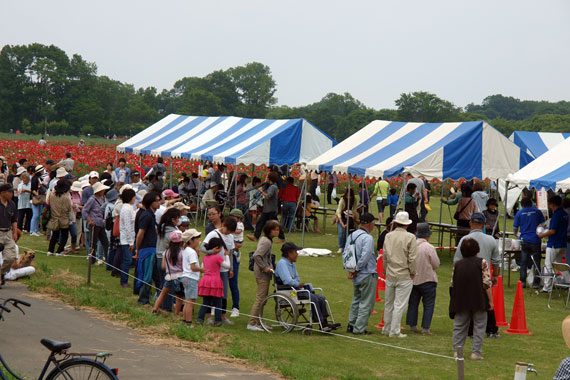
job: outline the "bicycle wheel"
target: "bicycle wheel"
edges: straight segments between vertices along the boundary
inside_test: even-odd
[[[47,377],[46,380],[118,380],[118,379],[107,366],[102,363],[86,358],[77,358],[68,360],[60,364],[58,368],[54,368]]]

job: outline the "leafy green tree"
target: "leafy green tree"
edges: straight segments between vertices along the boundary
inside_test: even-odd
[[[462,108],[457,107],[452,103],[442,99],[433,94],[426,92],[414,92],[410,93],[405,93],[401,94],[400,98],[394,102],[398,108],[398,116],[400,121],[421,122],[439,122],[452,121],[457,120]]]
[[[240,116],[255,118],[263,118],[266,114],[269,107],[275,104],[277,100],[274,95],[276,91],[276,84],[272,77],[269,67],[257,62],[253,62],[245,65],[236,67],[229,70],[231,76],[241,103],[238,109]]]

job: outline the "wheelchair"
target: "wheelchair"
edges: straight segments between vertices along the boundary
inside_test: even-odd
[[[319,314],[315,310],[314,317],[312,311],[317,307],[315,303],[310,300],[310,291],[305,289],[297,289],[293,287],[280,284],[274,274],[274,292],[266,297],[262,302],[259,313],[259,318],[261,326],[265,331],[271,333],[277,330],[283,333],[288,333],[295,329],[300,329],[306,335],[311,335],[313,329],[313,325],[317,325],[320,331],[323,327],[323,322]],[[335,323],[333,315],[329,303],[325,300],[331,323]],[[317,291],[324,296],[323,288],[312,288]],[[314,318],[318,320],[313,321]]]

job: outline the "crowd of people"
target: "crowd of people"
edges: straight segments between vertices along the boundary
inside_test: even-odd
[[[150,168],[128,167],[125,158],[119,159],[117,168],[110,162],[102,173],[94,171],[80,177],[75,176],[72,156],[69,152],[58,162],[48,160],[43,164],[29,165],[24,158],[8,167],[4,157],[0,157],[0,239],[2,246],[2,282],[18,256],[16,243],[21,234],[49,238],[48,256],[75,254],[86,247],[91,265],[104,265],[123,287],[129,287],[129,272],[134,268],[133,292],[138,295],[138,304],[151,306],[153,314],[165,311],[180,315],[187,326],[204,323],[215,326],[235,324],[229,319],[240,315],[239,269],[244,236],[258,244],[250,259],[257,289],[247,330],[262,331],[258,317],[261,302],[267,296],[273,278],[277,285],[309,290],[311,300],[316,306],[313,318],[320,321],[323,331],[338,329],[341,325],[330,322],[325,298],[310,291],[310,284],[301,281],[295,265],[300,247],[285,241],[285,232],[299,228],[299,211],[307,224],[313,220],[317,232],[318,221],[312,210],[319,205],[318,174],[310,173],[310,188],[306,191],[277,167],[272,167],[264,180],[242,174],[234,181],[223,165],[206,164],[202,172],[183,174],[174,187],[168,188],[165,183],[166,168],[161,158]],[[403,211],[396,213],[399,197],[384,178],[376,182],[370,194],[365,184],[360,184],[358,195],[352,188],[337,197],[337,176],[328,175],[326,203],[338,202],[334,220],[338,227],[338,253],[356,251],[356,269],[347,275],[353,281],[354,291],[348,318],[347,333],[370,334],[366,329],[375,300],[378,252],[382,251],[386,286],[383,335],[405,339],[400,327],[404,312],[411,332],[432,336],[430,328],[435,306],[439,258],[429,239],[431,232],[425,220],[429,209],[429,183],[423,178],[408,178],[402,201]],[[501,263],[496,239],[500,234],[496,199],[489,197],[478,182],[464,184],[444,203],[457,204],[456,223],[467,230],[458,238],[451,289],[450,314],[454,318],[453,347],[463,346],[468,335],[473,337],[472,359],[481,360],[483,337],[499,338],[490,290],[496,281]],[[514,221],[515,233],[520,229],[522,248],[519,262],[521,281],[526,284],[527,267],[540,264],[540,242],[547,237],[546,267],[551,268],[565,253],[568,241],[568,218],[570,199],[552,193],[548,201],[552,217],[549,229],[541,232],[537,228],[545,222],[542,213],[534,206],[531,192],[525,192]],[[189,214],[203,210],[208,220],[204,235],[190,226]],[[375,245],[371,232],[386,215],[386,226]],[[282,259],[276,264],[271,254],[273,243],[281,243]],[[378,208],[378,218],[370,213],[369,204],[375,196]],[[200,296],[204,300],[194,321],[194,304]],[[419,302],[423,304],[423,319],[418,327]],[[542,292],[549,292],[553,282],[544,281]],[[222,211],[228,204],[235,205],[225,217]],[[298,207],[306,199],[307,207]],[[533,285],[539,287],[536,276]],[[232,307],[227,306],[231,295]]]

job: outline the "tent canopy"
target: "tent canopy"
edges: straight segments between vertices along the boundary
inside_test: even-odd
[[[550,150],[539,157],[531,163],[515,173],[508,176],[507,181],[520,187],[524,187],[540,189],[541,188],[564,191],[570,189],[570,139],[567,139],[562,142]]]
[[[482,121],[449,123],[419,123],[384,121],[377,120],[372,122],[330,150],[309,163],[308,169],[380,178],[394,176],[406,170],[416,176],[422,175],[429,179],[434,178],[485,178],[496,179],[518,170],[533,159],[490,125]]]
[[[204,160],[222,163],[281,165],[309,161],[333,147],[336,142],[305,119],[274,120],[264,119],[251,119],[227,116],[217,117],[188,116],[171,114],[142,131],[117,147],[116,151],[146,155],[180,157],[197,160]]]
[[[559,144],[570,136],[570,133],[559,133],[541,132],[519,131],[514,131],[509,138],[509,139],[535,159]]]

